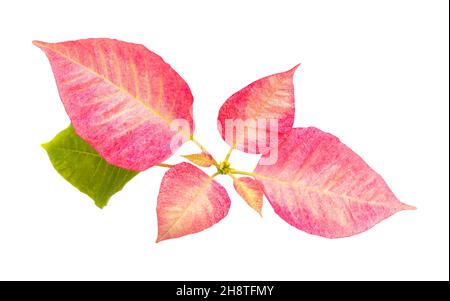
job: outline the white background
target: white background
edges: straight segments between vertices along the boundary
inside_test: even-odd
[[[0,1],[0,60],[1,103],[0,118],[1,144],[0,155],[0,280],[367,280],[449,280],[449,188],[448,1],[229,1],[42,1]],[[301,62],[294,81],[296,89],[296,126],[314,125],[339,137],[383,176],[401,201],[417,206],[418,210],[398,213],[367,232],[350,238],[330,240],[306,234],[290,226],[278,217],[266,201],[262,219],[250,209],[233,190],[230,178],[217,178],[229,191],[232,203],[229,215],[220,223],[202,233],[156,244],[157,226],[155,207],[160,180],[165,169],[153,168],[141,174],[112,199],[104,210],[97,209],[88,197],[80,193],[55,172],[39,144],[49,140],[70,123],[60,101],[48,61],[42,52],[30,43],[34,39],[55,42],[88,37],[110,37],[143,44],[160,55],[174,67],[190,85],[195,98],[194,111],[197,128],[196,135],[218,159],[224,156],[228,148],[216,131],[216,117],[220,106],[227,97],[252,81],[268,74],[286,70]],[[236,152],[231,157],[233,166],[252,171],[259,157]],[[178,154],[186,154],[196,149],[190,143],[179,150]],[[175,156],[168,162],[180,162]]]

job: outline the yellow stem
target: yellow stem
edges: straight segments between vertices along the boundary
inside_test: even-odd
[[[217,172],[210,176],[211,179],[217,176],[218,174],[219,176],[219,172]]]
[[[238,179],[232,174],[226,174],[229,176],[234,180],[232,181],[236,181]]]
[[[230,173],[233,174],[247,175],[249,176],[256,177],[257,175],[256,173],[241,171],[236,170],[232,169]]]
[[[190,140],[195,144],[204,152],[209,153],[203,145],[199,142],[198,142],[192,135]]]

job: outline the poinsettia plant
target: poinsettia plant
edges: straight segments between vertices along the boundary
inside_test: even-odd
[[[236,191],[251,208],[261,214],[264,195],[277,214],[292,226],[311,234],[332,238],[351,236],[367,230],[382,220],[399,211],[415,208],[399,201],[382,178],[356,154],[336,137],[313,127],[293,128],[295,106],[293,77],[298,65],[289,70],[259,79],[229,97],[221,107],[218,116],[218,128],[221,135],[231,147],[223,161],[216,160],[206,148],[194,138],[193,99],[189,86],[177,72],[159,56],[143,46],[116,40],[100,38],[54,43],[32,42],[44,51],[50,62],[62,102],[71,121],[71,125],[60,133],[50,142],[43,145],[55,169],[70,183],[93,199],[98,207],[104,207],[112,195],[121,190],[125,184],[140,172],[155,166],[168,168],[162,180],[157,201],[158,241],[174,238],[202,231],[218,222],[227,215],[231,202],[226,190],[214,178],[219,175],[231,176]],[[234,149],[261,156],[254,171],[242,171],[231,165],[229,159]],[[199,147],[199,153],[182,156],[189,161],[173,165],[162,163],[176,152],[181,145],[190,141]],[[201,167],[215,167],[216,172],[209,175],[194,165]]]

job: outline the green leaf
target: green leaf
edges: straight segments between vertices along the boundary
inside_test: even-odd
[[[108,163],[86,142],[76,134],[71,124],[69,127],[61,132],[51,141],[41,146],[47,151],[50,160],[57,172],[78,189],[93,199],[98,207],[103,208],[107,203],[111,196],[122,189],[126,183],[139,173],[138,172],[121,168]]]

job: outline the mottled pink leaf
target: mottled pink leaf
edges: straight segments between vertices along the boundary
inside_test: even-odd
[[[163,177],[158,198],[157,208],[158,222],[158,237],[157,242],[190,234],[199,232],[214,225],[227,215],[230,205],[230,200],[226,191],[222,186],[198,168],[188,163],[180,163],[170,168]]]
[[[287,134],[291,131],[294,120],[294,114],[295,108],[293,78],[295,71],[299,65],[288,71],[268,76],[258,80],[250,84],[228,98],[219,111],[218,120],[218,126],[222,136],[229,145],[234,145],[239,150],[250,153],[265,153],[270,149],[276,146],[278,142],[284,139]]]
[[[248,177],[241,177],[233,179],[233,184],[235,189],[240,196],[245,200],[248,205],[261,215],[261,213],[263,202],[263,191],[259,183],[255,179]]]
[[[107,162],[127,169],[144,170],[167,159],[176,151],[180,144],[171,143],[173,136],[182,133],[182,141],[188,139],[193,129],[192,110],[193,97],[187,84],[162,58],[140,45],[109,39],[87,39],[82,40],[58,43],[32,42],[46,53],[52,67],[61,99],[77,133],[100,153]],[[178,126],[170,126],[175,119],[184,119],[187,127],[181,131]]]
[[[414,207],[401,203],[391,191],[383,179],[364,162],[358,155],[332,135],[311,127],[294,129],[278,148],[278,161],[273,165],[258,165],[255,170],[257,180],[263,185],[264,192],[277,214],[291,225],[309,233],[330,238],[336,238],[350,236],[367,230],[382,220],[401,210],[415,209]]]

